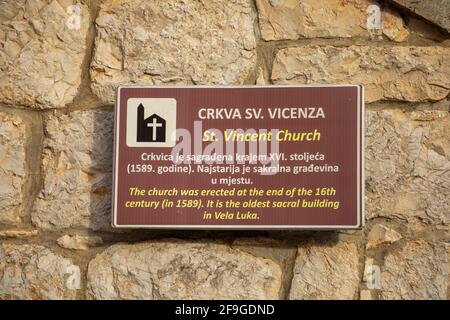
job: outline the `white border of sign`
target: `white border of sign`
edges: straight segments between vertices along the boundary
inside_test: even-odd
[[[217,229],[226,230],[325,230],[348,229],[359,229],[363,227],[365,223],[364,198],[365,191],[364,160],[364,111],[365,107],[364,96],[364,89],[363,85],[342,84],[342,85],[253,85],[227,86],[220,85],[214,86],[199,85],[185,86],[118,86],[117,91],[115,105],[114,130],[113,180],[112,201],[112,228],[150,229],[204,230],[213,230]],[[120,117],[118,117],[120,109],[120,93],[121,89],[133,88],[134,89],[148,89],[152,88],[163,89],[178,89],[215,88],[229,89],[242,88],[261,88],[274,89],[283,87],[296,88],[304,88],[313,87],[317,88],[340,87],[358,87],[357,124],[357,213],[357,225],[251,225],[117,225],[117,199],[116,195],[118,186],[117,178],[118,170]]]

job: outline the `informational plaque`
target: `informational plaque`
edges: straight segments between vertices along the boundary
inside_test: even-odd
[[[363,136],[363,87],[358,85],[334,86],[247,86],[133,87],[122,87],[117,90],[115,128],[113,199],[113,227],[128,228],[231,229],[350,229],[361,228],[364,223]]]

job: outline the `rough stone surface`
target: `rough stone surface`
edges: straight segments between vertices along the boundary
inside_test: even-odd
[[[290,264],[291,260],[295,259],[296,250],[297,248],[290,243],[286,241],[278,240],[270,238],[262,237],[258,237],[256,238],[238,238],[234,240],[232,244],[232,248],[247,252],[255,256],[267,258],[276,262],[281,266],[279,267],[284,267],[289,264]]]
[[[131,0],[0,0],[0,299],[177,299],[444,299],[449,299],[450,219],[450,42],[448,0],[173,0],[157,1]],[[342,230],[335,232],[215,232],[177,232],[134,230],[118,231],[110,227],[114,89],[120,85],[319,84],[360,83],[365,85],[367,103],[365,121],[365,208],[367,224],[363,230]],[[67,10],[75,2],[81,14],[80,30],[76,30],[77,17]],[[371,24],[379,9],[382,17],[379,24]],[[186,239],[164,239],[169,234]]]
[[[43,187],[36,200],[32,216],[33,223],[37,226],[44,229],[60,229],[72,227],[84,227],[96,230],[109,228],[110,218],[112,154],[113,134],[113,112],[101,110],[90,110],[88,111],[77,111],[67,115],[57,116],[52,115],[47,117],[45,121],[45,134],[42,169],[44,177]]]
[[[258,78],[257,76],[256,83],[254,84],[259,85],[267,85],[267,82],[264,75],[264,71],[261,69],[259,69],[258,74]]]
[[[120,84],[128,84],[133,83],[150,85],[155,84],[242,84],[256,65],[256,44],[254,28],[255,15],[250,1],[246,0],[223,1],[219,0],[203,1],[185,1],[171,0],[158,2],[139,0],[127,1],[111,0],[102,4],[96,23],[97,29],[97,36],[95,40],[95,51],[91,67],[92,89],[104,102],[114,102],[114,89]]]
[[[366,248],[371,249],[369,248],[374,248],[380,245],[385,244],[390,244],[395,242],[401,239],[402,237],[398,232],[381,224],[376,224],[370,231],[367,237],[367,243]]]
[[[408,20],[408,25],[411,30],[414,30],[414,34],[415,34],[424,39],[429,39],[440,43],[445,46],[449,41],[447,37],[437,28],[431,24],[427,21],[418,17],[416,18],[411,16]]]
[[[63,1],[39,0],[20,0],[18,1],[2,1],[0,19],[0,102],[17,105],[39,108],[61,107],[72,101],[76,94],[81,81],[81,68],[86,50],[86,40],[89,23],[89,12],[85,5],[78,4],[80,15],[79,30],[71,29],[75,22],[67,11],[67,7]]]
[[[411,223],[416,219],[422,222],[430,224],[440,224],[447,228],[450,221],[450,148],[450,114],[446,111],[418,111],[407,113],[398,110],[366,111],[366,129],[365,168],[366,190],[366,217],[370,219],[376,217],[396,217]]]
[[[370,269],[374,269],[372,267],[376,265],[374,261],[374,258],[370,257],[366,257],[364,262],[364,266],[363,281],[366,282],[369,280],[371,274],[373,274],[373,270]]]
[[[430,21],[438,25],[449,32],[450,32],[450,1],[446,0],[424,0],[420,1],[414,0],[390,0],[395,3],[404,7]]]
[[[360,295],[360,300],[374,300],[372,292],[369,290],[361,290]]]
[[[392,40],[401,41],[405,40],[409,33],[405,27],[399,14],[389,9],[382,10],[376,1],[362,0],[281,0],[277,1],[269,0],[256,0],[257,4],[261,33],[264,40],[295,40],[301,38],[349,38],[353,37],[368,38],[373,38],[382,33]],[[380,15],[380,25],[368,25],[369,6],[377,5]]]
[[[358,271],[358,250],[356,244],[340,241],[336,243],[311,241],[300,245],[298,250],[291,287],[290,295],[290,299],[294,300],[305,299],[352,299],[357,298],[358,288],[360,281]]]
[[[282,288],[283,296],[289,290],[290,284],[290,278],[292,275],[292,266],[294,265],[297,248],[292,242],[286,241],[263,237],[258,237],[254,238],[237,238],[232,243],[232,249],[238,249],[256,256],[270,259],[276,262],[282,270]]]
[[[12,230],[7,229],[9,230],[0,230],[0,237],[7,238],[25,238],[32,237],[38,235],[39,231],[35,229],[31,229],[27,230],[28,229],[18,230],[10,229]]]
[[[448,273],[448,277],[447,284],[448,282],[447,289],[447,300],[449,300],[450,298],[450,267],[449,267]],[[446,245],[448,261],[450,261],[450,243],[448,242],[447,241]]]
[[[0,244],[0,299],[74,299],[80,286],[80,269],[69,260],[53,253],[48,249],[42,246],[36,245],[28,245]]]
[[[25,150],[26,128],[24,122],[20,117],[0,112],[0,223],[13,224],[20,223],[22,214],[21,210],[21,206],[23,199],[22,187],[26,177]]]
[[[88,270],[87,282],[88,297],[95,299],[277,299],[281,284],[281,269],[276,263],[268,259],[256,257],[223,244],[186,242],[178,241],[164,241],[152,243],[144,243],[132,245],[113,245],[90,262]]]
[[[97,246],[103,244],[102,238],[98,236],[93,236],[71,235],[65,235],[57,239],[58,245],[62,247],[67,249],[80,250],[88,250],[89,248]]]
[[[428,243],[420,239],[419,241],[407,242],[400,250],[390,253],[385,257],[381,275],[382,288],[379,296],[383,299],[447,299],[448,269],[448,259],[445,245],[441,243]]]
[[[396,11],[387,8],[383,11],[382,20],[382,33],[388,38],[393,41],[398,42],[403,42],[408,38],[409,34],[408,29],[404,25],[403,19],[401,17]]]
[[[365,85],[365,96],[367,103],[379,100],[398,100],[415,102],[431,100],[435,101],[443,99],[450,93],[450,48],[438,47],[386,47],[352,46],[347,47],[319,46],[314,45],[296,48],[288,48],[278,51],[274,63],[272,74],[272,80],[276,84],[360,83]]]

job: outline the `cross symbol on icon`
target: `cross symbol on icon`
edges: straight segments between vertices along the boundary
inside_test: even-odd
[[[147,127],[151,127],[152,129],[152,136],[153,140],[156,140],[157,129],[158,127],[162,127],[163,125],[162,123],[158,123],[156,118],[153,118],[151,123],[147,123]]]
[[[145,112],[145,108],[142,103],[137,107],[136,138],[136,142],[155,142],[166,143],[166,119],[165,119],[156,113],[151,113],[151,115],[146,118]]]

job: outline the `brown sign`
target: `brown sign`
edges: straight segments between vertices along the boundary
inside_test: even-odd
[[[363,209],[363,87],[356,85],[337,86],[252,86],[230,87],[122,87],[117,90],[115,134],[113,202],[113,227],[226,229],[341,229],[361,228],[364,222]]]

